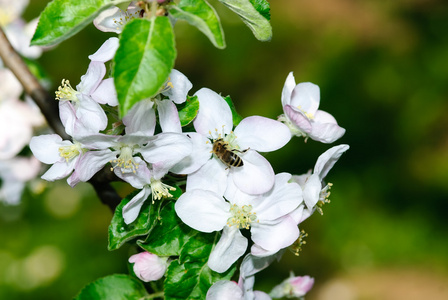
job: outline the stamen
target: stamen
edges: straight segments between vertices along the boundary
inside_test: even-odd
[[[259,222],[258,218],[257,220],[256,212],[252,212],[252,205],[245,205],[241,207],[235,204],[233,204],[230,208],[230,212],[232,213],[232,217],[228,218],[227,223],[229,227],[233,226],[237,226],[237,228],[241,228],[250,229],[250,226],[252,222]]]
[[[83,150],[81,144],[77,142],[75,142],[75,143],[71,145],[63,146],[59,147],[58,150],[60,154],[60,156],[64,158],[65,159],[67,163],[72,159],[76,157],[81,153],[83,152]]]
[[[133,148],[130,148],[132,147],[125,145],[127,146],[123,146],[120,150],[120,154],[118,158],[110,161],[110,162],[113,166],[111,169],[111,171],[117,167],[121,168],[121,172],[124,173],[131,173],[131,172],[135,174],[138,169],[138,165],[135,161],[133,157]]]
[[[151,178],[151,183],[150,183],[152,195],[152,203],[154,203],[154,200],[159,200],[163,198],[168,198],[174,196],[168,191],[173,191],[177,190],[173,187],[163,183],[159,180],[154,180],[156,179]]]
[[[328,183],[321,191],[319,197],[319,199],[316,205],[316,210],[322,215],[323,215],[323,211],[322,208],[326,203],[330,203],[329,195],[330,197],[331,192],[329,191],[333,185],[332,183]]]
[[[306,244],[305,238],[309,235],[303,230],[302,229],[298,238],[288,249],[294,253],[294,255],[298,256],[300,255],[300,251],[302,251],[302,246]]]
[[[63,79],[61,84],[62,85],[58,87],[58,91],[55,92],[56,96],[56,100],[63,101],[70,101],[77,102],[79,101],[76,95],[80,92],[74,90],[70,84],[69,80],[67,80]]]

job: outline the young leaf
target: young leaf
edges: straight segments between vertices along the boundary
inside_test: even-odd
[[[236,265],[232,266],[229,270],[223,273],[218,273],[211,270],[207,265],[208,258],[213,247],[216,234],[209,234],[199,233],[190,239],[184,246],[182,250],[181,256],[178,261],[173,261],[170,265],[167,272],[165,282],[165,299],[205,299],[208,289],[216,282],[224,279],[229,280],[235,271]]]
[[[144,299],[148,294],[142,283],[136,279],[124,274],[117,274],[113,275],[110,275],[92,282],[83,288],[74,300],[107,300],[140,299]]]
[[[31,41],[31,45],[50,46],[58,43],[71,37],[93,21],[94,18],[103,10],[114,5],[110,0],[80,0],[76,1],[68,0],[54,0],[49,3],[40,16],[38,25]],[[115,3],[126,2],[125,0],[121,1],[115,1]]]
[[[224,34],[218,15],[212,6],[204,0],[181,0],[178,6],[174,5],[170,7],[169,12],[171,15],[177,19],[186,21],[191,25],[196,27],[208,37],[215,47],[222,49],[225,48]]]
[[[114,58],[114,81],[117,92],[121,117],[123,117],[130,108],[139,101],[145,99],[149,98],[157,94],[162,86],[166,81],[174,65],[176,54],[173,30],[170,21],[167,17],[162,16],[149,19],[135,19],[126,24],[121,34],[119,47]]]
[[[154,227],[147,239],[143,242],[138,241],[137,244],[145,250],[160,256],[179,256],[182,248],[192,235],[198,233],[192,229],[181,221],[177,216],[174,209],[174,202],[170,201],[162,210],[160,214],[160,220]]]
[[[265,41],[269,41],[272,36],[272,28],[269,21],[266,17],[265,9],[260,6],[254,7],[250,0],[218,0],[234,12],[239,15],[242,20],[252,31],[254,35],[258,40]],[[258,11],[257,8],[261,10],[262,10],[262,13]]]
[[[270,15],[270,4],[265,0],[250,0],[251,3],[258,12],[269,21],[271,16]]]
[[[199,102],[196,95],[192,97],[188,96],[184,106],[179,110],[179,117],[181,124],[182,128],[183,127],[187,125],[193,121],[197,114],[199,109]]]
[[[127,241],[139,236],[148,234],[157,216],[158,204],[151,205],[151,199],[147,199],[142,206],[139,215],[135,221],[129,224],[125,224],[122,213],[123,208],[138,192],[133,192],[121,201],[121,202],[116,209],[109,228],[108,237],[108,250],[115,250],[122,246]]]
[[[228,104],[230,108],[232,113],[233,125],[236,126],[240,123],[242,119],[241,115],[237,114],[239,113],[237,112],[233,102],[230,97],[231,96],[227,96],[223,98]]]

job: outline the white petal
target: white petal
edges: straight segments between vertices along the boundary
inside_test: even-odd
[[[295,85],[295,80],[293,74],[293,72],[290,72],[288,75],[283,88],[281,97],[282,107],[286,106],[284,105],[289,105],[291,101],[291,95],[294,88],[296,84]]]
[[[268,267],[274,260],[278,258],[278,255],[274,254],[269,256],[263,257],[257,257],[253,255],[249,254],[247,254],[244,258],[241,264],[240,269],[240,273],[243,278],[248,278],[246,277],[252,276]]]
[[[326,123],[318,122],[317,118],[312,124],[312,128],[309,134],[310,138],[317,141],[325,143],[331,143],[335,141],[344,135],[346,130],[339,126],[336,122]],[[318,113],[323,113],[328,114],[322,111],[318,111]]]
[[[42,175],[41,178],[48,181],[53,181],[58,180],[64,178],[70,174],[73,171],[76,160],[71,160],[73,161],[65,162],[66,161],[58,162],[54,163],[51,168],[47,170],[47,172]]]
[[[142,132],[149,136],[153,136],[156,124],[156,117],[154,107],[153,109],[154,102],[149,99],[143,100],[134,105],[122,119],[123,123],[126,127],[126,133]]]
[[[209,289],[206,296],[206,300],[243,300],[243,292],[236,282],[232,281],[225,280],[221,280],[212,285]]]
[[[102,62],[104,63],[110,60],[114,57],[115,53],[118,48],[119,44],[119,39],[115,37],[111,37],[103,43],[99,49],[93,54],[88,56],[88,58],[92,61]],[[104,14],[107,10],[103,12]],[[102,15],[100,14],[99,18]]]
[[[318,174],[318,175],[321,180],[326,177],[326,176],[331,169],[338,160],[343,153],[349,149],[349,145],[344,144],[340,144],[342,145],[335,146],[326,151],[321,155],[319,157],[316,163],[314,170],[314,174]]]
[[[299,236],[300,232],[297,225],[291,217],[287,216],[274,221],[266,223],[253,223],[251,227],[252,240],[263,248],[269,251],[279,250],[286,247],[290,246]]]
[[[282,252],[277,250],[269,251],[263,248],[256,244],[253,244],[251,248],[251,252],[250,254],[256,257],[263,258],[273,256],[280,252]]]
[[[95,18],[93,22],[96,28],[104,32],[110,32],[121,33],[122,27],[123,26],[117,25],[117,24],[115,20],[125,19],[125,14],[122,10],[117,7],[113,7],[108,9],[107,9],[102,12]]]
[[[104,63],[92,61],[89,65],[88,69],[85,75],[81,75],[81,81],[76,87],[77,91],[83,94],[87,95],[91,95],[98,86],[106,73],[106,68]]]
[[[106,163],[116,157],[116,153],[108,149],[106,150],[94,151],[90,151],[86,153],[80,157],[76,166],[75,171],[72,175],[74,181],[80,181],[85,182],[89,180],[100,170],[104,167]]]
[[[174,103],[170,100],[163,100],[157,102],[157,109],[159,113],[159,117],[160,125],[162,129],[162,132],[170,132],[181,133],[182,131],[178,111]]]
[[[141,208],[143,204],[147,199],[151,193],[151,189],[149,187],[145,187],[136,195],[124,206],[122,210],[123,218],[126,224],[129,224],[136,220],[138,216]]]
[[[108,120],[106,115],[104,111],[98,103],[88,96],[83,95],[78,93],[78,99],[80,100],[80,104],[76,112],[76,116],[79,120],[85,127],[90,129],[91,131],[96,133],[103,130],[107,127]],[[79,134],[75,130],[73,134],[75,135]]]
[[[73,144],[69,141],[62,141],[62,139],[59,135],[55,134],[50,134],[46,135],[36,136],[30,139],[30,148],[36,158],[42,162],[46,164],[52,164],[56,162],[61,161],[61,155],[60,157],[59,147]]]
[[[118,105],[117,93],[116,92],[114,84],[114,79],[112,78],[108,78],[104,80],[103,80],[92,94],[91,97],[97,102],[101,104],[108,104],[109,106],[113,106],[113,107]]]
[[[223,98],[212,90],[206,88],[202,88],[195,94],[198,98],[200,104],[199,111],[193,123],[197,132],[205,136],[209,137],[211,131],[211,137],[218,138],[218,134],[228,134],[233,128],[232,114],[229,106]]]
[[[171,172],[178,174],[190,174],[196,171],[206,163],[211,157],[212,145],[209,139],[202,135],[194,132],[185,133],[192,143],[192,153],[183,159],[171,169]]]
[[[244,165],[241,167],[230,167],[230,173],[236,186],[244,192],[250,194],[261,194],[270,190],[274,183],[274,172],[269,162],[260,154],[253,150],[248,150],[245,154],[241,155]]]
[[[238,228],[234,226],[232,227],[225,226],[220,239],[211,253],[209,257],[208,264],[211,270],[220,273],[224,272],[244,254],[247,248],[248,243],[247,239],[243,236]]]
[[[268,118],[257,116],[244,118],[235,129],[234,132],[237,138],[236,142],[242,150],[248,148],[262,152],[270,152],[279,149],[288,143],[291,138],[290,130],[287,126],[280,122]]]
[[[322,188],[322,185],[321,180],[318,175],[319,174],[312,174],[308,179],[303,190],[303,197],[306,205],[308,209],[312,209],[317,203],[319,199],[320,192]]]
[[[187,177],[187,181],[186,190],[189,191],[196,189],[200,189],[212,191],[219,195],[223,195],[225,191],[227,183],[227,177],[228,171],[226,170],[224,165],[219,162],[215,159],[210,159],[207,163],[202,166],[199,170],[191,174]]]
[[[76,111],[72,104],[68,101],[59,101],[59,115],[66,132],[68,135],[73,136],[75,123],[77,120],[76,115]]]
[[[200,190],[193,190],[185,193],[179,197],[175,204],[175,209],[177,214],[182,221],[189,226],[199,231],[208,232],[219,231],[226,225],[227,219],[231,216],[230,211],[230,205],[221,197],[210,191]]]
[[[162,94],[168,97],[172,101],[178,104],[185,102],[188,92],[192,88],[192,84],[186,76],[177,70],[173,69],[169,76],[170,82],[172,83],[173,87],[169,89],[165,92],[162,92]]]
[[[120,178],[129,183],[133,187],[138,189],[142,189],[146,185],[150,184],[151,182],[152,173],[148,168],[146,163],[142,159],[138,157],[134,157],[134,160],[138,166],[135,173],[132,172],[126,173],[121,172],[121,168],[114,168],[114,173]]]
[[[311,115],[315,114],[319,106],[320,100],[320,90],[318,86],[312,83],[308,82],[300,83],[294,88],[291,97],[291,101],[290,105],[302,111]]]

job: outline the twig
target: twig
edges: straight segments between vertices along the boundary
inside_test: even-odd
[[[35,102],[40,109],[48,124],[53,130],[57,134],[65,140],[71,140],[70,136],[66,134],[65,130],[59,118],[57,103],[54,98],[42,86],[31,72],[23,60],[13,48],[6,36],[2,28],[0,26],[0,57],[6,67],[10,69],[22,85],[25,91]],[[113,212],[118,204],[122,200],[115,190],[110,184],[110,182],[118,179],[108,168],[104,168],[93,177],[90,181],[102,203],[108,206]]]

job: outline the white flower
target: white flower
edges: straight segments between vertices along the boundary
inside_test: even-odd
[[[163,258],[151,253],[147,252],[142,252],[131,256],[128,261],[131,263],[134,263],[133,268],[135,275],[141,280],[145,282],[154,281],[158,280],[163,277],[165,273],[168,266],[167,257]]]
[[[38,160],[33,157],[28,158],[24,157],[17,157],[7,160],[0,160],[0,176],[2,183],[0,190],[0,200],[4,201],[6,204],[13,205],[19,204],[24,187],[26,182],[37,176],[41,166]]]
[[[310,82],[300,83],[296,85],[294,77],[291,71],[287,78],[283,89],[281,98],[284,114],[279,117],[279,121],[284,122],[290,129],[292,134],[298,136],[310,137],[311,139],[325,143],[331,143],[337,140],[345,133],[345,129],[339,126],[333,116],[326,112],[318,110],[320,99],[320,91],[318,86]]]
[[[231,181],[224,196],[227,201],[221,196],[210,190],[197,189],[185,192],[176,202],[175,209],[177,214],[184,223],[199,231],[210,232],[223,230],[222,236],[210,255],[208,264],[211,269],[217,272],[224,272],[241,256],[245,253],[248,243],[247,239],[241,234],[240,229],[250,229],[253,242],[270,251],[277,251],[290,245],[299,237],[299,231],[297,225],[288,215],[302,202],[302,192],[298,184],[288,182],[292,175],[285,173],[275,175],[275,183],[272,189],[264,194],[256,196],[242,193]]]
[[[321,214],[322,212],[321,206],[325,203],[329,202],[328,198],[330,194],[329,190],[333,184],[329,183],[324,185],[323,180],[342,154],[349,149],[349,145],[344,144],[335,146],[326,151],[318,157],[313,173],[309,173],[301,175],[293,175],[291,181],[298,183],[302,187],[303,191],[304,206],[301,206],[294,211],[291,215],[298,223],[302,222],[313,213],[316,208]]]
[[[96,28],[104,32],[114,32],[118,34],[122,32],[124,26],[131,20],[135,18],[138,18],[141,10],[141,8],[133,2],[131,2],[126,11],[124,11],[117,7],[113,7],[105,10],[96,17],[93,22]]]
[[[284,298],[282,297],[291,298],[299,298],[304,296],[310,291],[314,284],[314,279],[309,276],[295,276],[291,273],[290,277],[285,280],[280,284],[274,287],[269,294],[272,298]]]
[[[199,188],[201,185],[209,183],[218,187],[217,193],[222,194],[225,188],[228,174],[240,190],[250,194],[261,194],[270,190],[274,182],[274,172],[269,162],[256,151],[267,152],[276,150],[284,146],[291,138],[289,130],[285,125],[277,121],[258,116],[254,116],[243,119],[233,131],[232,111],[226,101],[216,93],[204,87],[196,93],[200,103],[199,112],[194,121],[194,127],[197,133],[188,133],[196,147],[191,156],[175,168],[174,172],[186,174],[193,173],[188,176],[187,190]],[[211,155],[214,145],[217,141],[222,143],[243,161],[241,165],[236,167],[225,163],[224,159],[220,159],[220,155]]]

